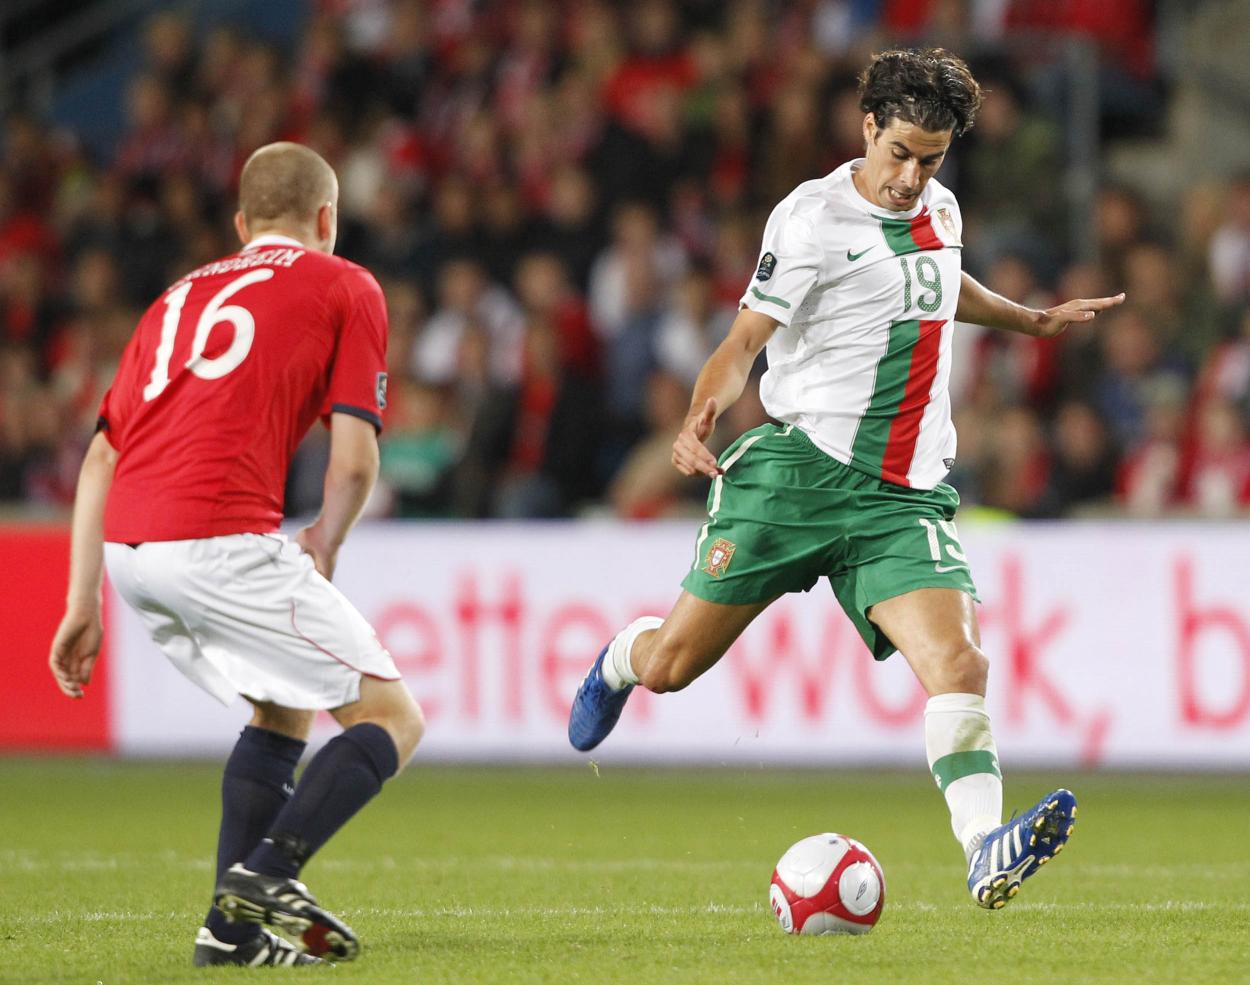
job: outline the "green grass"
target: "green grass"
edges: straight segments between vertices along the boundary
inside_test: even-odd
[[[1243,835],[1250,798],[1245,777],[1080,776],[1067,778],[1081,799],[1079,826],[1067,851],[1001,913],[973,907],[963,886],[960,853],[950,836],[944,805],[922,771],[899,773],[793,772],[720,768],[676,771],[502,768],[415,768],[395,782],[309,865],[305,877],[321,900],[349,920],[365,943],[360,961],[329,971],[264,972],[277,975],[330,974],[339,983],[716,983],[865,983],[1244,982],[1250,979],[1250,864]],[[204,764],[148,764],[55,760],[0,760],[0,983],[118,985],[237,982],[249,972],[189,968],[192,939],[208,900],[216,822],[218,767]],[[878,854],[889,886],[881,925],[864,938],[794,938],[781,934],[767,906],[768,879],[777,856],[797,838],[831,828],[861,838]],[[1055,777],[1012,775],[1007,800],[1023,806],[1055,783]]]

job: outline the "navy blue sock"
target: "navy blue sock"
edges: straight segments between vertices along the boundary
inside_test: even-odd
[[[222,813],[217,856],[217,880],[232,864],[244,860],[262,839],[291,796],[294,788],[294,770],[307,743],[263,728],[247,726],[243,730],[225,766],[221,787]],[[218,940],[228,943],[242,943],[259,933],[257,925],[227,922],[220,912],[211,908],[204,923]]]
[[[294,795],[277,816],[267,835],[248,857],[245,864],[251,871],[294,878],[309,858],[380,790],[383,783],[398,770],[398,752],[392,739],[385,729],[373,723],[360,723],[349,728],[326,744],[311,760],[297,784]]]

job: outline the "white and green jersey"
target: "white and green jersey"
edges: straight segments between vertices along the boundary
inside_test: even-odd
[[[781,322],[767,345],[768,368],[760,387],[764,407],[774,418],[801,428],[817,446],[836,459],[869,474],[911,488],[932,489],[953,466],[956,444],[948,391],[952,328],[960,289],[962,220],[954,195],[931,178],[914,210],[899,214],[871,204],[854,187],[852,176],[865,162],[851,161],[823,178],[804,182],[773,210],[765,230],[758,269],[740,304]]]

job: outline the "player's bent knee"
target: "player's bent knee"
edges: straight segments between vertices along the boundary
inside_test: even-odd
[[[989,659],[979,647],[968,643],[947,660],[944,670],[943,677],[948,685],[947,690],[955,692],[984,694],[988,679]]]
[[[362,719],[372,721],[385,729],[395,743],[400,771],[412,756],[424,735],[425,729],[425,720],[421,708],[405,689],[403,696],[385,707],[376,709]]]
[[[377,725],[387,732],[395,746],[398,764],[396,775],[401,772],[414,753],[417,746],[423,737],[425,728],[424,716],[415,701],[410,709],[399,710],[395,709],[379,710],[369,714],[364,714],[352,721],[351,725],[366,723]]]
[[[363,723],[372,723],[384,729],[394,742],[401,769],[411,756],[424,735],[425,721],[421,708],[402,681],[382,681],[366,677],[362,682],[359,700],[330,712],[344,729]]]
[[[400,722],[395,722],[395,729],[399,736],[396,740],[397,748],[400,754],[400,770],[412,755],[425,734],[425,720],[422,708],[412,699],[410,707]]]

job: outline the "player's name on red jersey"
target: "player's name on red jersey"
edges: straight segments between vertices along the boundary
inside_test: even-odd
[[[265,250],[247,251],[225,259],[212,262],[193,271],[186,275],[181,280],[193,279],[260,267],[278,267],[289,268],[308,251],[301,249],[279,248]]]
[[[385,398],[387,321],[383,295],[372,275],[354,263],[311,249],[288,237],[268,235],[254,239],[243,251],[202,266],[174,282],[144,314],[122,358],[115,380],[100,408],[101,425],[119,455],[105,514],[105,539],[116,542],[191,539],[276,530],[282,519],[285,480],[293,453],[314,420],[345,412],[380,427]]]

